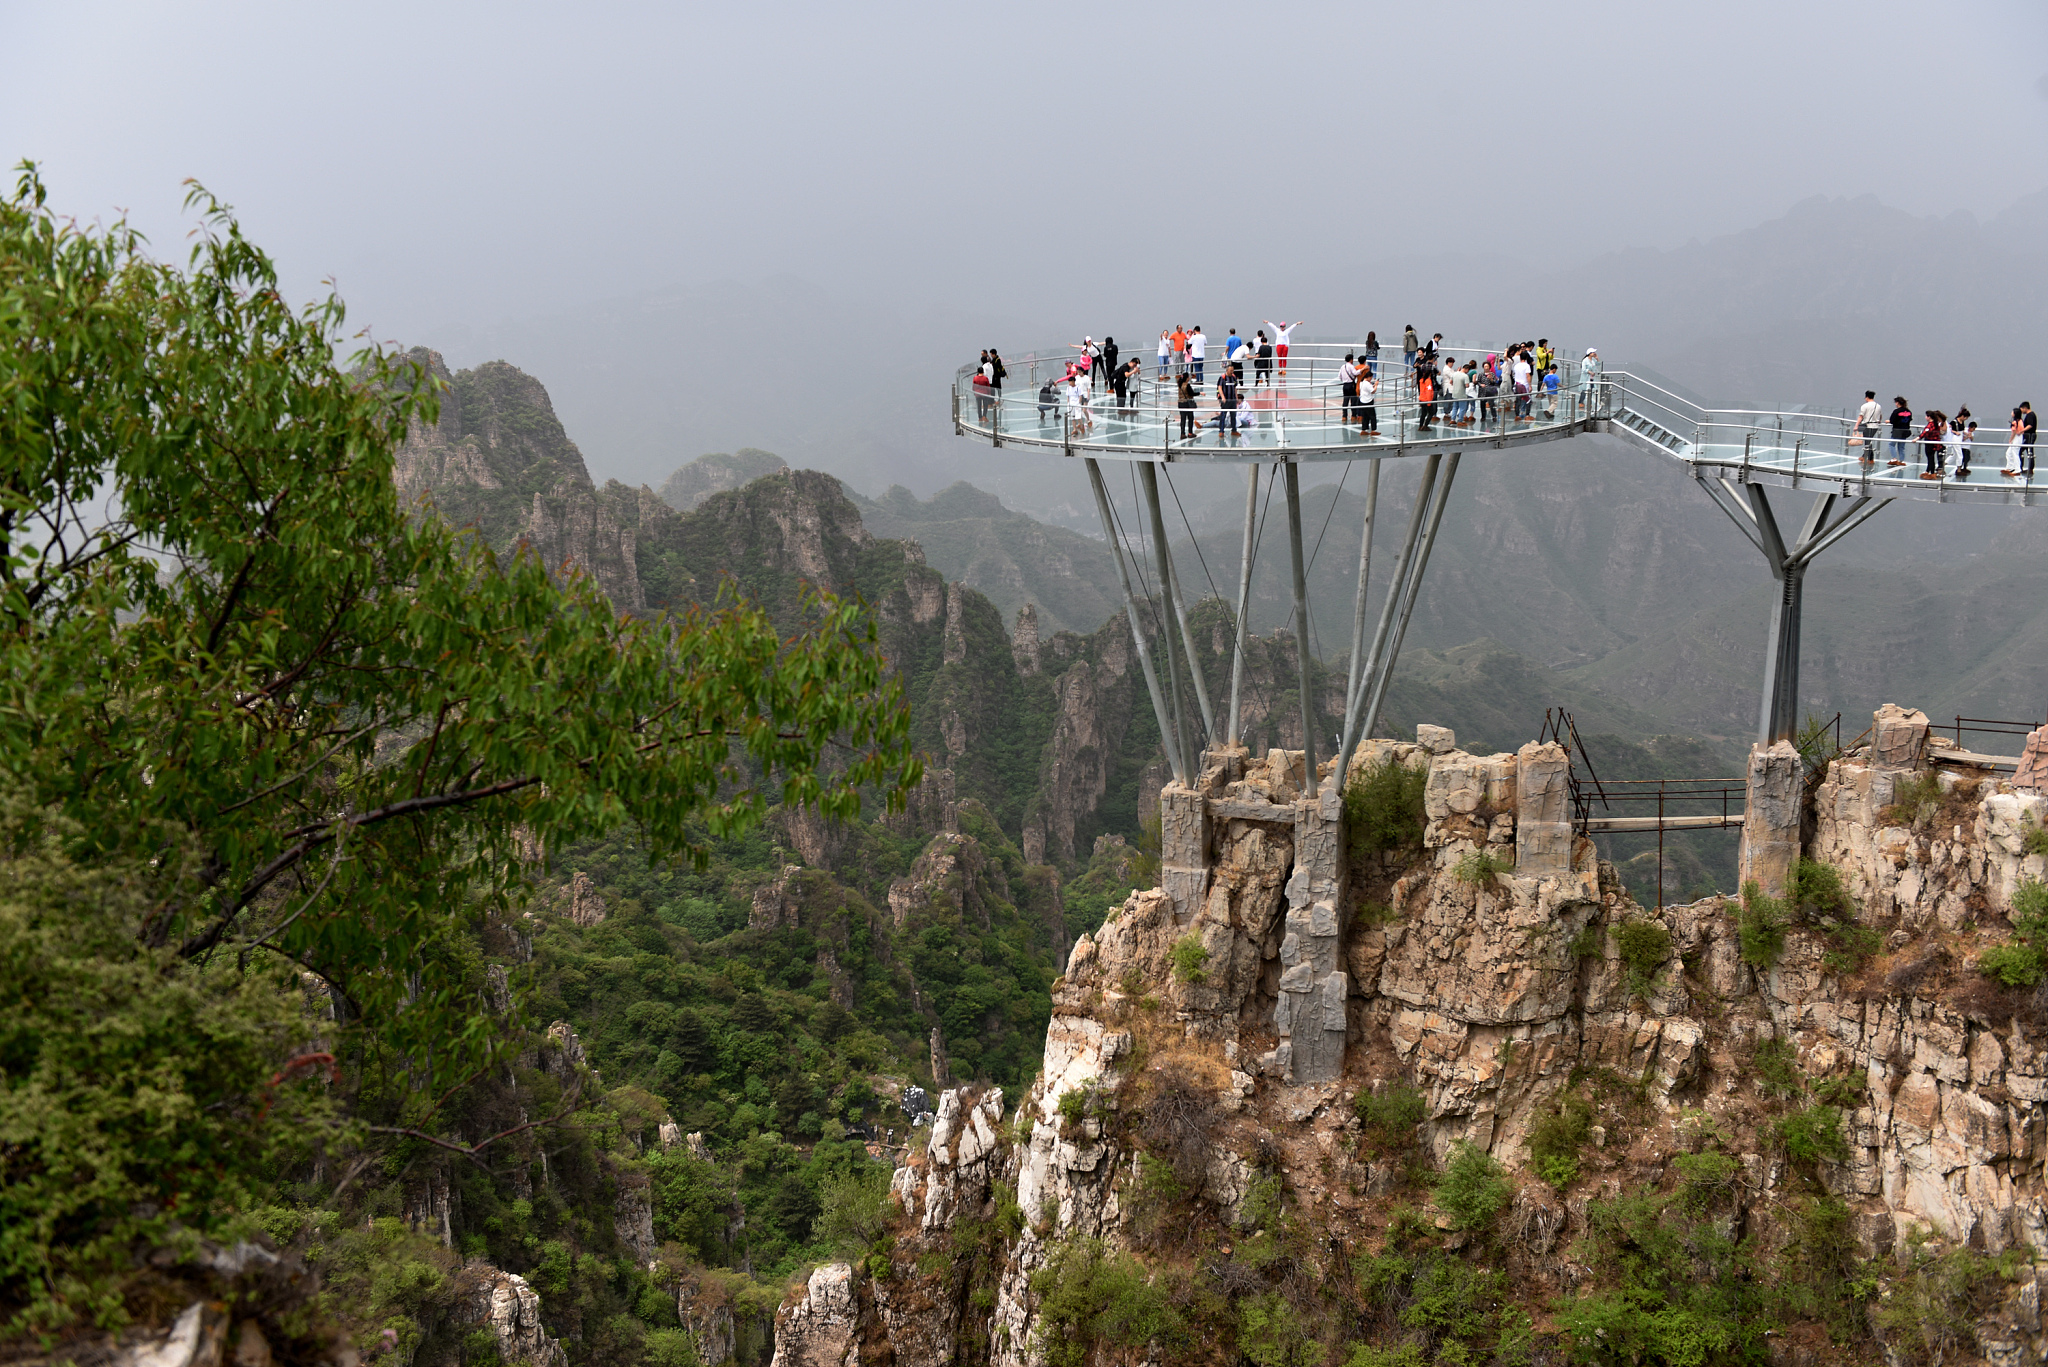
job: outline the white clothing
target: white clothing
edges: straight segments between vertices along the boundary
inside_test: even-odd
[[[1455,401],[1461,401],[1466,398],[1469,380],[1465,372],[1461,370],[1454,370],[1451,374],[1449,383],[1451,398]]]
[[[1292,328],[1276,326],[1273,343],[1277,346],[1288,346]]]
[[[1376,381],[1368,371],[1360,373],[1358,393],[1361,402],[1370,404],[1375,401],[1378,385]]]
[[[1189,335],[1187,342],[1188,354],[1191,360],[1203,360],[1205,356],[1206,336],[1199,331]]]
[[[1159,341],[1157,355],[1163,361],[1170,356],[1171,349],[1169,337],[1163,334]]]
[[[1881,415],[1879,406],[1875,400],[1866,400],[1860,407],[1856,421],[1859,428],[1874,428],[1879,424]]]
[[[1512,374],[1513,382],[1518,386],[1527,386],[1532,372],[1531,364],[1518,356],[1514,364]]]
[[[1356,379],[1359,372],[1352,362],[1346,361],[1340,367],[1338,374],[1340,384],[1346,385],[1350,384]]]

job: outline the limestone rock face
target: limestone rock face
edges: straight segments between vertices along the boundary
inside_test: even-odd
[[[548,1337],[540,1320],[540,1298],[523,1277],[503,1271],[479,1260],[468,1263],[456,1279],[458,1317],[465,1323],[490,1331],[502,1360],[509,1364],[533,1364],[537,1367],[566,1367],[567,1357],[560,1343]]]
[[[1411,1085],[1425,1100],[1420,1137],[1439,1162],[1462,1140],[1486,1149],[1518,1177],[1509,1219],[1523,1255],[1561,1286],[1581,1278],[1569,1260],[1593,1195],[1669,1181],[1683,1126],[1713,1126],[1743,1174],[1734,1218],[1764,1242],[1791,1237],[1784,1215],[1815,1182],[1846,1205],[1860,1256],[1898,1255],[1920,1231],[1985,1252],[2048,1244],[2048,1040],[2018,998],[1973,991],[1973,955],[2010,933],[2002,917],[2022,879],[2048,877],[2048,856],[2027,853],[2030,834],[2048,820],[2048,797],[1941,758],[1916,713],[1891,708],[1866,747],[1833,760],[1808,809],[1804,763],[1789,744],[1754,752],[1743,869],[1780,887],[1800,857],[1835,865],[1866,923],[1888,933],[1883,954],[1852,979],[1817,923],[1792,923],[1782,955],[1766,968],[1744,962],[1736,899],[1643,909],[1572,823],[1567,753],[1553,744],[1472,756],[1435,728],[1419,742],[1368,741],[1354,763],[1406,765],[1424,774],[1420,842],[1394,851],[1349,850],[1328,765],[1311,800],[1300,751],[1211,750],[1193,781],[1160,792],[1162,887],[1135,893],[1074,946],[1054,987],[1042,1069],[1007,1126],[995,1094],[946,1092],[926,1147],[891,1184],[926,1248],[965,1218],[987,1218],[1000,1183],[1011,1183],[1024,1218],[1003,1267],[989,1321],[903,1276],[860,1283],[846,1313],[918,1360],[943,1361],[978,1339],[998,1367],[1033,1367],[1044,1360],[1031,1277],[1063,1242],[1087,1238],[1141,1246],[1140,1154],[1165,1161],[1222,1211],[1239,1210],[1263,1172],[1282,1176],[1292,1208],[1336,1245],[1380,1238],[1393,1169],[1357,1142],[1356,1096]],[[1638,1098],[1593,1133],[1599,1173],[1558,1194],[1529,1174],[1531,1129],[1548,1107],[1590,1077]],[[1842,1096],[1843,1157],[1798,1171],[1771,1136],[1784,1107],[1755,1083],[1762,1043],[1782,1044],[1808,1083],[1797,1105]],[[1975,1331],[1985,1361],[2048,1361],[2037,1280],[2023,1277]],[[1168,1076],[1203,1116],[1190,1149],[1164,1152],[1147,1129]],[[806,1328],[796,1341],[843,1357],[849,1340]],[[828,1322],[812,1295],[784,1311],[792,1325]],[[1659,961],[1643,962],[1644,937],[1618,933],[1646,921],[1658,927]],[[1903,781],[1931,774],[1908,812],[1895,805]]]
[[[778,1313],[772,1367],[850,1367],[858,1361],[858,1329],[852,1267],[846,1263],[829,1263],[812,1272],[804,1294]]]
[[[587,873],[579,871],[572,875],[567,891],[567,916],[577,925],[587,927],[604,921],[607,911],[603,899]]]
[[[988,899],[993,896],[1007,900],[1009,885],[999,866],[989,860],[978,839],[954,832],[941,832],[933,837],[906,875],[892,884],[887,895],[896,929],[900,929],[939,908],[987,927],[989,919]]]

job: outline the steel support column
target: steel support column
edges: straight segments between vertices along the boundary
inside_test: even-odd
[[[1252,464],[1247,467],[1248,481],[1240,581],[1235,623],[1235,648],[1233,654],[1227,743],[1233,747],[1239,745],[1241,726],[1240,699],[1244,656],[1248,643],[1248,609],[1252,575],[1259,475],[1260,465]]]
[[[1158,495],[1157,469],[1153,462],[1140,462],[1139,480],[1146,508],[1150,537],[1154,544],[1156,569],[1160,583],[1162,650],[1167,666],[1169,714],[1173,724],[1173,743],[1177,749],[1175,768],[1177,778],[1185,784],[1192,778],[1197,768],[1193,754],[1188,747],[1182,715],[1182,703],[1172,625],[1166,618],[1173,596],[1171,563],[1165,539],[1164,523]]]
[[[1195,639],[1184,604],[1184,599],[1177,571],[1162,540],[1160,554],[1172,570],[1170,588],[1172,604],[1181,635],[1181,642],[1203,723],[1204,748],[1215,740],[1217,733],[1214,716],[1196,648]]]
[[[1427,458],[1400,552],[1371,646],[1360,674],[1361,683],[1349,705],[1340,742],[1340,774],[1347,774],[1351,757],[1362,736],[1358,725],[1360,705],[1377,673],[1421,535],[1421,531],[1440,468],[1441,455],[1433,454]]]
[[[1287,516],[1289,532],[1300,698],[1305,766],[1304,794],[1313,799],[1317,791],[1315,748],[1316,722],[1313,713],[1310,674],[1310,652],[1306,581],[1303,552],[1298,467],[1291,461],[1283,464]]]
[[[1142,674],[1151,699],[1160,735],[1177,779],[1184,779],[1181,769],[1182,759],[1176,744],[1148,646],[1136,597],[1098,463],[1092,456],[1085,460],[1103,529],[1117,566],[1126,604],[1126,609]]]
[[[1365,504],[1361,535],[1361,548],[1354,606],[1352,647],[1347,674],[1347,685],[1344,714],[1347,724],[1352,712],[1359,684],[1363,657],[1371,547],[1376,509],[1381,462],[1373,459],[1369,464]]]
[[[1455,452],[1450,455],[1437,491],[1426,533],[1411,572],[1398,623],[1375,682],[1373,693],[1361,717],[1360,734],[1368,734],[1378,717],[1415,604],[1435,539],[1449,499],[1461,455]]]
[[[1849,500],[1849,507],[1830,523],[1829,516],[1841,494],[1820,494],[1811,506],[1796,541],[1787,546],[1762,484],[1745,483],[1738,487],[1723,479],[1699,479],[1700,486],[1764,557],[1779,587],[1767,623],[1757,742],[1764,745],[1795,737],[1799,723],[1799,664],[1804,574],[1814,558],[1893,501],[1859,497]]]

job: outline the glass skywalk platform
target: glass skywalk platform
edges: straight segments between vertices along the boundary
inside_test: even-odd
[[[1185,438],[1173,375],[1162,378],[1152,355],[1144,355],[1141,377],[1122,401],[1100,384],[1082,398],[1061,392],[1042,400],[1041,384],[1061,377],[1074,351],[1052,350],[1005,359],[1010,373],[1003,391],[978,390],[969,365],[954,378],[951,399],[955,431],[1006,446],[1038,447],[1071,454],[1144,462],[1293,463],[1369,460],[1528,446],[1590,432],[1619,434],[1693,466],[1698,478],[1828,492],[1842,497],[2033,505],[2048,489],[2036,476],[2001,476],[2009,461],[2004,428],[1980,427],[1968,476],[1960,475],[1952,458],[1936,480],[1919,478],[1926,465],[1920,442],[1908,441],[1896,467],[1888,431],[1882,429],[1874,449],[1855,443],[1852,422],[1834,415],[1808,412],[1706,408],[1625,371],[1598,371],[1589,381],[1577,360],[1562,359],[1556,393],[1537,392],[1521,407],[1510,393],[1486,400],[1473,391],[1457,417],[1446,397],[1426,416],[1398,349],[1380,351],[1378,397],[1369,418],[1342,397],[1337,371],[1346,352],[1360,351],[1358,343],[1295,343],[1286,373],[1261,374],[1247,362],[1238,411],[1222,414],[1215,392],[1221,357],[1209,356],[1194,415],[1196,435]],[[1461,363],[1503,353],[1501,344],[1444,344],[1439,359]]]

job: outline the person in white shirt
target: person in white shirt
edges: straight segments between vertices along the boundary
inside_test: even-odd
[[[1338,371],[1342,409],[1341,423],[1347,430],[1357,403],[1357,383],[1359,372],[1353,353],[1346,353]]]
[[[1589,348],[1586,352],[1581,364],[1581,388],[1583,399],[1584,411],[1589,414],[1593,411],[1596,400],[1598,381],[1601,366],[1597,349]]]
[[[1275,324],[1271,319],[1264,319],[1268,326],[1273,329],[1273,342],[1280,382],[1284,384],[1286,373],[1291,331],[1303,325],[1300,319],[1291,324]]]
[[[1358,376],[1357,409],[1361,425],[1361,436],[1378,437],[1376,402],[1378,383],[1369,367],[1362,367]]]
[[[1206,337],[1200,326],[1196,325],[1187,338],[1187,353],[1192,369],[1195,384],[1198,389],[1204,384],[1204,368]]]
[[[1512,380],[1515,397],[1515,415],[1518,420],[1527,420],[1530,415],[1532,398],[1530,384],[1534,369],[1525,352],[1517,352],[1512,367]]]
[[[1162,385],[1167,376],[1171,350],[1170,338],[1168,330],[1161,330],[1158,347],[1158,380]]]
[[[1447,358],[1448,383],[1451,399],[1451,425],[1468,425],[1467,413],[1470,405],[1468,398],[1469,380],[1465,371]]]
[[[1875,391],[1866,390],[1864,401],[1858,411],[1855,428],[1856,434],[1860,441],[1860,459],[1867,464],[1872,463],[1874,459],[1876,436],[1881,416],[1881,409],[1875,397]]]

